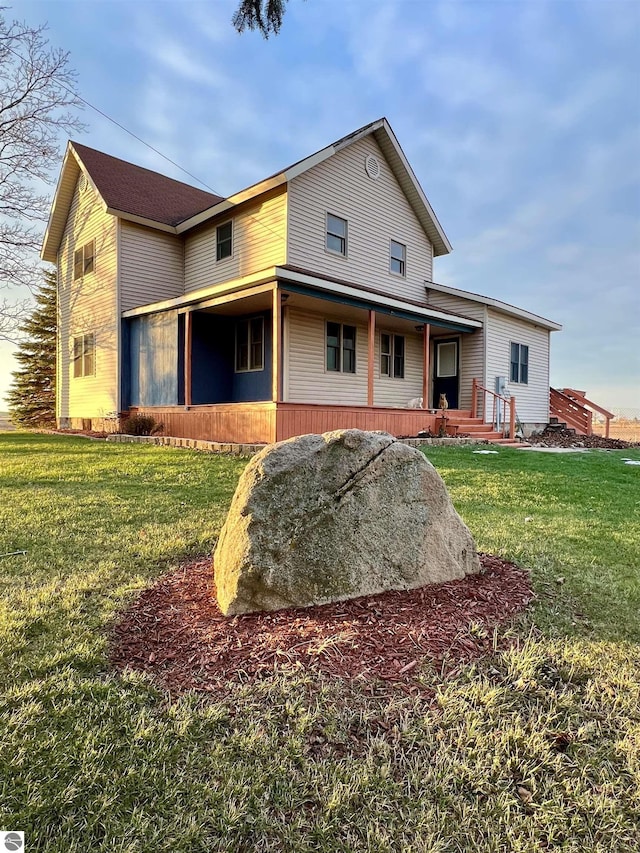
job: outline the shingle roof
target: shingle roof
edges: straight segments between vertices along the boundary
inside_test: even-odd
[[[223,197],[210,193],[144,168],[103,153],[73,141],[71,144],[83,163],[98,191],[109,208],[164,224],[174,226],[221,201]]]

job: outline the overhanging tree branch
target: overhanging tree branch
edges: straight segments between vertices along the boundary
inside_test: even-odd
[[[233,25],[240,34],[246,29],[259,30],[266,40],[270,34],[278,34],[281,28],[287,0],[242,0],[232,19]]]

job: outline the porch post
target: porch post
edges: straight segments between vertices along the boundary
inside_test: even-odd
[[[374,372],[375,350],[375,310],[369,310],[368,337],[368,378],[367,405],[372,408],[374,404]]]
[[[281,322],[282,314],[280,292],[276,281],[274,285],[272,293],[272,397],[273,402],[279,402],[281,394],[280,388],[281,384],[282,344]]]
[[[429,359],[430,337],[430,325],[426,322],[423,328],[423,385],[422,389],[423,407],[425,409],[429,408],[428,404],[429,382],[429,376],[430,364]]]
[[[516,410],[516,399],[512,396],[509,401],[510,409],[510,414],[509,437],[513,441],[515,434]]]
[[[192,312],[187,310],[184,315],[184,402],[185,406],[191,406],[192,388]]]

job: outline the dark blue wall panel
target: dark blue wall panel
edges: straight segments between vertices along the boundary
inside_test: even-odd
[[[233,318],[202,312],[194,312],[192,316],[192,401],[194,405],[207,403],[228,402],[232,400],[232,387],[234,335],[234,322]]]
[[[235,372],[235,361],[232,366],[233,372],[233,402],[250,402],[271,400],[272,396],[272,327],[271,312],[260,315],[247,315],[251,316],[264,316],[264,369],[260,371]],[[235,360],[235,326],[233,343]],[[240,320],[247,318],[234,318]]]
[[[231,317],[202,312],[194,312],[192,319],[192,401],[193,405],[229,402],[251,402],[271,399],[271,368],[272,350],[271,313],[264,314],[265,348],[264,370],[258,371],[235,372],[235,343],[236,323],[245,317]]]
[[[123,406],[184,405],[184,317],[172,311],[133,318],[123,323],[122,341],[123,373],[122,384]],[[247,317],[231,317],[205,312],[194,311],[192,315],[191,402],[196,405],[230,402],[249,402],[271,400],[272,352],[272,326],[270,311],[260,316],[264,316],[264,370],[235,372],[235,347],[236,323]]]

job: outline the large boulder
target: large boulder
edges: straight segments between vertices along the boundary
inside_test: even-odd
[[[251,460],[241,477],[215,551],[214,563],[218,602],[225,615],[325,603],[393,589],[407,589],[458,578],[481,569],[472,536],[454,508],[441,477],[420,451],[397,441],[391,434],[351,429],[294,438],[264,448]]]

